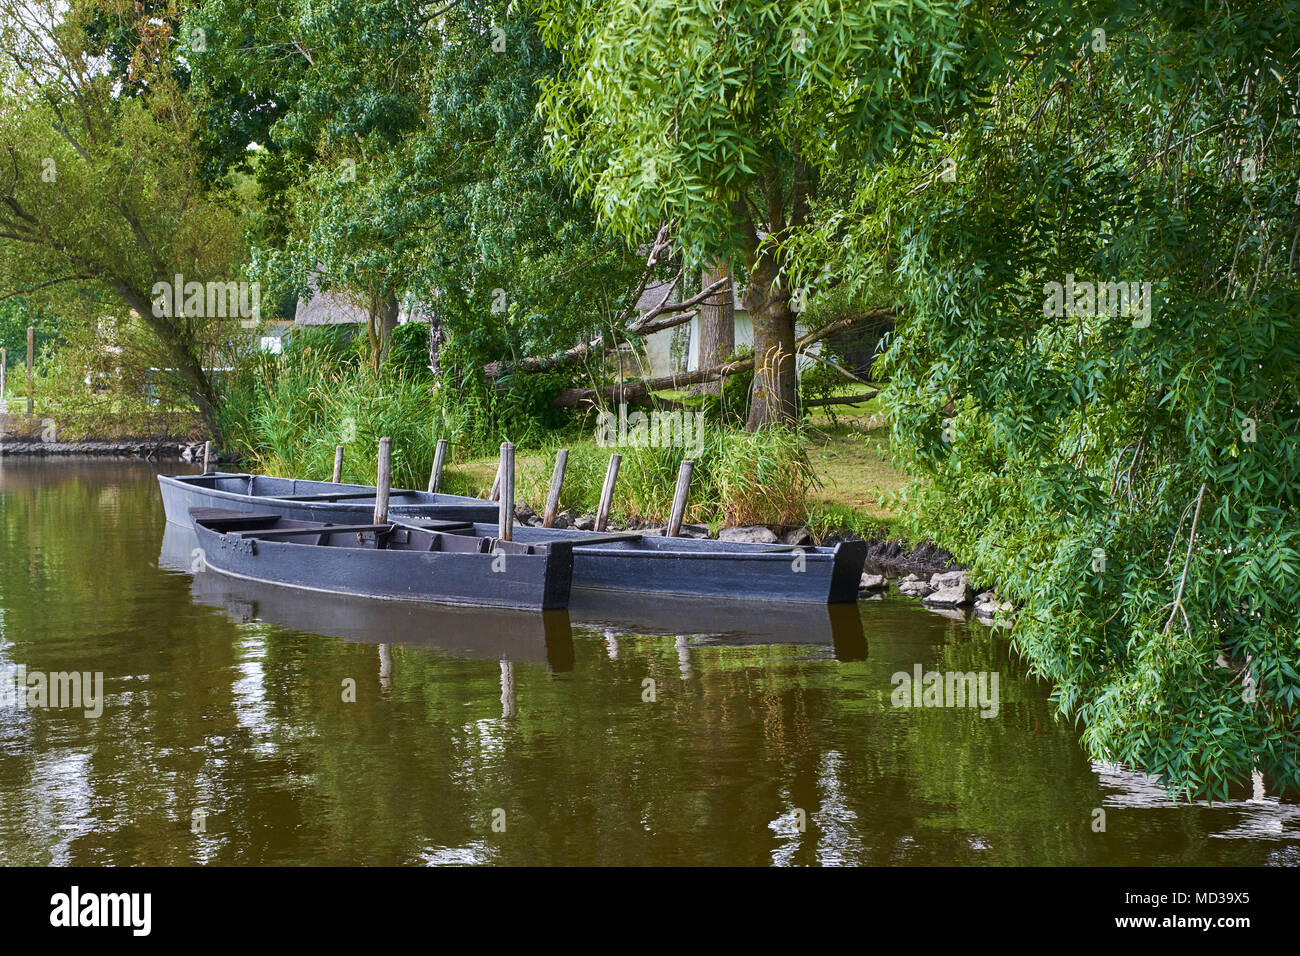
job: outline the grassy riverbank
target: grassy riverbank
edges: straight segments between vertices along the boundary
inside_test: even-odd
[[[844,531],[868,537],[896,536],[898,519],[891,502],[892,495],[907,481],[907,476],[889,463],[888,427],[874,399],[857,407],[839,406],[833,419],[822,409],[813,410],[799,442],[814,480],[807,487],[806,512],[801,520],[792,522],[789,512],[763,516],[748,509],[754,523],[805,523],[817,537]],[[517,484],[516,497],[541,512],[558,447],[570,448],[570,459],[561,506],[591,511],[598,497],[609,453],[619,451],[627,459],[646,450],[600,447],[591,433],[582,438],[557,441],[552,447],[516,450]],[[445,475],[445,490],[484,497],[490,493],[497,465],[495,454],[452,461]],[[708,509],[697,506],[691,515],[706,524],[721,525],[721,521],[700,513]],[[620,517],[629,517],[627,502],[616,495],[614,513]],[[669,486],[662,508],[666,511],[672,494]],[[762,499],[762,484],[752,489],[757,498]],[[620,473],[620,486],[628,476],[626,471]]]

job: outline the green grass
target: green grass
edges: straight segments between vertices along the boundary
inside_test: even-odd
[[[738,454],[726,470],[740,486],[716,490],[726,498],[714,503],[700,501],[701,482],[693,481],[690,520],[716,527],[724,523],[805,523],[817,538],[836,532],[867,536],[898,536],[898,521],[892,507],[892,496],[909,478],[889,463],[888,428],[874,399],[858,407],[836,406],[834,423],[822,407],[813,410],[804,432],[802,447],[815,480],[807,485],[805,513],[792,522],[789,507],[769,507],[763,487],[752,467],[759,459],[751,452]],[[580,440],[557,441],[547,448],[516,450],[516,497],[541,513],[559,446],[571,449],[560,508],[594,513],[610,452],[617,451],[625,456],[614,505],[615,516],[661,520],[669,508],[680,449],[665,449],[668,466],[655,481],[645,481],[644,469],[636,470],[634,461],[646,458],[651,449],[601,448],[590,435]],[[485,497],[493,484],[497,463],[496,455],[457,460],[445,474],[444,490]],[[627,486],[638,483],[634,502]],[[739,500],[747,503],[741,510],[734,507]],[[732,515],[721,506],[732,503]],[[745,481],[747,469],[754,477]]]

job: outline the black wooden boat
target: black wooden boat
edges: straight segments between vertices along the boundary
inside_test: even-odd
[[[167,521],[186,527],[190,527],[189,508],[213,508],[278,514],[286,518],[299,520],[359,523],[374,515],[375,487],[246,474],[210,473],[206,475],[158,475]],[[498,504],[471,497],[393,488],[390,497],[389,515],[405,517],[429,517],[450,520],[495,521],[498,513]]]
[[[306,590],[387,599],[459,605],[551,609],[567,607],[571,583],[573,554],[570,542],[528,543],[504,541],[476,533],[470,523],[442,522],[420,528],[390,524],[339,524],[294,520],[279,515],[196,508],[190,511],[199,551],[197,563],[201,570]]]
[[[382,600],[304,590],[203,571],[202,553],[194,528],[168,523],[165,527],[158,560],[160,569],[187,574],[191,597],[196,603],[218,609],[234,623],[270,622],[289,630],[336,637],[349,642],[368,644],[397,644],[430,648],[461,659],[504,660],[520,663],[545,663],[553,673],[571,671],[574,663],[573,632],[567,610],[532,611],[507,608],[440,605],[400,600]]]

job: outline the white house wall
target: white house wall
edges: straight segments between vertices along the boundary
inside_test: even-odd
[[[672,374],[677,370],[673,369],[671,350],[675,329],[665,329],[644,338],[648,377],[660,377]],[[753,348],[753,323],[747,312],[738,309],[735,313],[735,340],[737,348]],[[690,337],[686,371],[697,371],[700,367],[700,341],[699,316],[690,321],[688,325]],[[801,354],[796,360],[799,375],[815,361]],[[803,335],[807,330],[803,325],[796,324],[796,335]],[[820,342],[809,350],[815,353],[820,351]]]

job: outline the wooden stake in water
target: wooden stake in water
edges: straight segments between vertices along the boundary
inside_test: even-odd
[[[504,441],[500,447],[499,475],[500,479],[500,496],[498,537],[502,540],[511,541],[514,518],[514,489],[515,445]]]
[[[612,453],[609,463],[600,499],[595,527],[595,531],[602,532],[606,530],[608,519],[621,459],[621,455]]]
[[[205,440],[203,454],[203,474],[206,475],[211,472],[210,464],[211,442]]]
[[[6,395],[7,349],[0,347],[0,402],[4,402]]]
[[[429,493],[435,493],[439,491],[448,443],[446,439],[438,439],[427,489]]]
[[[490,493],[489,500],[494,502],[500,500],[500,494],[502,475],[499,464]]]
[[[332,477],[332,483],[341,483],[344,449],[344,445],[336,445]]]
[[[693,471],[693,460],[686,459],[682,461],[679,471],[675,493],[666,534],[670,537],[679,536],[681,527],[684,517]]]
[[[374,524],[387,524],[391,479],[391,438],[385,437],[380,439],[378,454],[378,468],[374,515]]]
[[[553,527],[567,465],[568,448],[558,450],[552,479],[544,511],[543,527],[548,528]]]
[[[27,414],[32,415],[34,411],[33,394],[33,370],[34,348],[34,327],[30,325],[27,329],[27,356],[26,367],[27,389]]]

